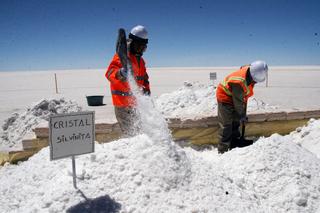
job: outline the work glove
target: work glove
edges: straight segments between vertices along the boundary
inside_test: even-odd
[[[123,82],[126,82],[127,81],[127,77],[128,73],[126,69],[124,68],[120,68],[118,72],[116,74],[116,78]]]
[[[245,116],[241,116],[240,121],[240,123],[244,123],[244,124],[248,122],[248,117],[244,115]]]
[[[149,89],[147,89],[143,88],[143,94],[146,95],[150,96],[150,92],[151,93]]]
[[[120,67],[120,71],[119,71],[122,77],[127,78],[128,74],[128,70],[127,69],[122,67],[121,69]]]

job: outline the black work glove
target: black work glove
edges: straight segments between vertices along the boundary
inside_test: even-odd
[[[143,88],[143,94],[146,95],[150,96],[151,93],[150,90]]]
[[[241,116],[240,121],[240,123],[247,123],[248,122],[248,118],[245,114],[244,116]]]

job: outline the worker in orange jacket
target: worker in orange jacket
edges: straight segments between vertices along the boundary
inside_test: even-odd
[[[130,71],[123,68],[119,56],[115,54],[104,76],[109,80],[112,97],[116,118],[120,126],[123,135],[127,136],[131,136],[136,134],[139,128],[139,120],[137,112],[135,108],[136,104],[135,98],[132,93],[128,80],[128,75]],[[141,57],[145,51],[147,47],[148,41],[148,35],[147,31],[144,26],[138,25],[133,28],[129,34],[129,37],[127,42],[128,48],[128,57],[131,62],[132,66],[132,70],[131,71],[134,79],[137,85],[141,90],[144,95],[150,95],[149,77],[146,71],[145,60]]]
[[[243,123],[247,122],[247,117],[246,112],[248,99],[254,94],[253,90],[255,83],[262,82],[265,80],[267,74],[268,68],[267,64],[262,61],[256,61],[251,64],[243,66],[238,70],[228,75],[218,86],[216,92],[217,101],[218,105],[218,118],[219,130],[218,134],[219,138],[218,151],[219,153],[223,153],[231,149],[231,148],[244,146],[250,144],[244,144],[249,141],[244,140],[240,141],[240,134],[239,130],[240,122]]]

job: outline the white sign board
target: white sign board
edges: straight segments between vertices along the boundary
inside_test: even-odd
[[[217,75],[216,72],[210,72],[210,80],[216,80],[217,79]]]
[[[50,116],[49,121],[49,132],[50,154],[50,159],[54,160],[71,156],[79,155],[94,152],[95,131],[94,112],[83,112],[66,114],[62,114]]]

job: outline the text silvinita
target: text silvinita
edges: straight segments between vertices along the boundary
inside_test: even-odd
[[[84,140],[92,138],[90,137],[92,136],[88,133],[76,133],[78,134],[73,133],[72,135],[68,136],[62,135],[58,137],[57,138],[57,143],[58,143],[75,142],[79,140]]]

